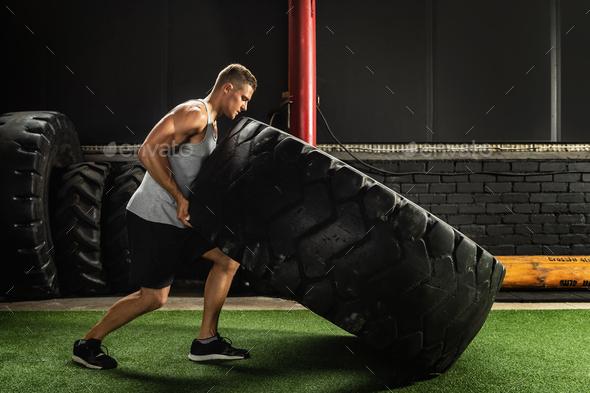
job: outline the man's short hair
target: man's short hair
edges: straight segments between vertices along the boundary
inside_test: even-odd
[[[222,70],[219,74],[215,83],[214,90],[219,89],[227,83],[232,83],[237,90],[243,89],[246,85],[250,85],[255,92],[257,85],[257,81],[253,74],[245,67],[243,65],[235,63],[236,64],[231,64]]]

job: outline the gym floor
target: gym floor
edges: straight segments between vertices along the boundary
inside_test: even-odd
[[[572,309],[590,309],[590,291],[566,291],[547,290],[543,291],[500,291],[491,310],[549,310]],[[93,311],[108,310],[111,305],[124,296],[122,293],[104,297],[73,297],[34,301],[10,302],[0,296],[0,310],[7,311]],[[278,297],[259,296],[252,292],[247,292],[239,294],[229,294],[223,308],[225,310],[302,310],[306,308],[294,301]],[[203,301],[204,281],[187,281],[175,283],[172,287],[167,303],[161,310],[203,310]]]

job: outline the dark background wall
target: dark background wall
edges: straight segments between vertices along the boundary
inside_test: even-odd
[[[288,90],[287,70],[288,62],[286,3],[271,1],[240,3],[232,1],[105,1],[97,2],[62,0],[21,1],[8,5],[13,14],[6,7],[2,11],[2,43],[5,50],[5,81],[0,108],[1,112],[31,110],[54,110],[66,114],[73,122],[84,144],[141,143],[157,121],[174,106],[188,99],[205,97],[222,68],[233,62],[245,64],[259,79],[259,87],[246,115],[268,122],[267,111],[281,102],[281,93]],[[227,119],[219,119],[220,130],[227,130],[232,123]]]
[[[321,102],[321,108],[332,129],[342,142],[405,142],[416,139],[418,135],[425,135],[427,84],[427,1],[399,2],[385,2],[372,0],[363,2],[343,2],[337,5],[329,1],[316,2],[317,22],[317,89]],[[332,143],[333,141],[318,117],[318,143]]]
[[[317,78],[322,110],[342,142],[478,141],[550,141],[550,5],[550,0],[503,0],[488,2],[460,0],[387,1],[368,0],[363,2],[321,0],[317,2]],[[27,0],[6,3],[1,15],[4,80],[0,105],[0,111],[53,110],[67,114],[76,126],[83,144],[141,143],[156,122],[175,105],[187,99],[205,97],[220,69],[233,61],[249,66],[260,82],[247,115],[268,122],[267,112],[281,101],[281,93],[288,90],[287,1],[266,0],[253,2],[148,0],[143,2]],[[562,141],[587,142],[586,125],[590,123],[589,75],[590,0],[560,1],[561,25]],[[333,142],[321,122],[318,126],[318,143]],[[221,133],[232,125],[227,119],[219,119]]]
[[[476,140],[495,141],[531,140],[546,141],[550,140],[550,54],[544,54],[550,49],[550,12],[549,1],[529,0],[501,0],[492,2],[440,1],[436,3],[435,60],[435,140],[454,141]]]
[[[561,12],[562,34],[562,51],[561,58],[563,67],[562,72],[562,141],[569,142],[586,141],[590,140],[587,123],[590,115],[590,77],[585,74],[590,67],[590,50],[588,50],[590,42],[590,2],[583,0],[570,0],[562,3]]]

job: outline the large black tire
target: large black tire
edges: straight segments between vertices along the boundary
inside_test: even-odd
[[[44,111],[40,112],[18,112],[6,113],[0,116],[0,182],[2,190],[0,194],[0,248],[2,252],[2,262],[0,266],[0,295],[14,299],[31,300],[51,298],[60,296],[54,257],[54,249],[50,226],[50,199],[53,190],[59,182],[61,169],[83,160],[83,154],[73,125],[66,116],[57,112]]]
[[[62,177],[62,184],[58,192],[53,230],[56,247],[56,263],[60,288],[62,295],[74,294],[85,296],[101,295],[108,294],[110,289],[106,282],[106,273],[103,269],[101,246],[106,219],[105,214],[109,207],[103,203],[105,195],[112,186],[111,169],[109,163],[98,163],[88,162],[72,165]]]
[[[263,278],[258,277],[252,273],[248,270],[244,269],[240,269],[238,271],[243,271],[243,279],[248,282],[249,288],[252,292],[258,295],[265,296],[276,296],[281,293],[273,286],[271,281]]]
[[[207,161],[192,187],[189,211],[192,225],[229,256],[243,264],[250,272],[271,282],[276,289],[347,331],[403,361],[427,372],[444,372],[456,361],[483,325],[503,280],[505,269],[494,257],[450,226],[413,203],[348,165],[281,131],[252,119],[243,118],[227,133]]]
[[[127,230],[124,219],[127,204],[132,196],[137,190],[145,175],[146,170],[139,160],[124,165],[117,171],[118,173],[114,181],[114,188],[107,195],[110,201],[110,210],[108,215],[107,236],[103,246],[105,253],[104,265],[109,283],[113,292],[129,292],[135,289],[130,287],[128,282],[130,270],[130,257]]]

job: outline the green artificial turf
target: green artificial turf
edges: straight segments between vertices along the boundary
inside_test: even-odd
[[[251,349],[251,359],[235,361],[191,362],[187,358],[192,340],[196,337],[202,313],[198,311],[157,311],[143,316],[111,334],[103,342],[120,364],[116,370],[89,370],[70,361],[73,343],[98,321],[104,312],[0,312],[0,392],[167,392],[379,392],[590,392],[590,357],[587,352],[590,317],[587,310],[533,311],[493,311],[481,331],[454,366],[443,375],[425,375],[396,366],[365,345],[362,341],[307,310],[300,311],[222,311],[219,333],[232,339],[236,347]]]

